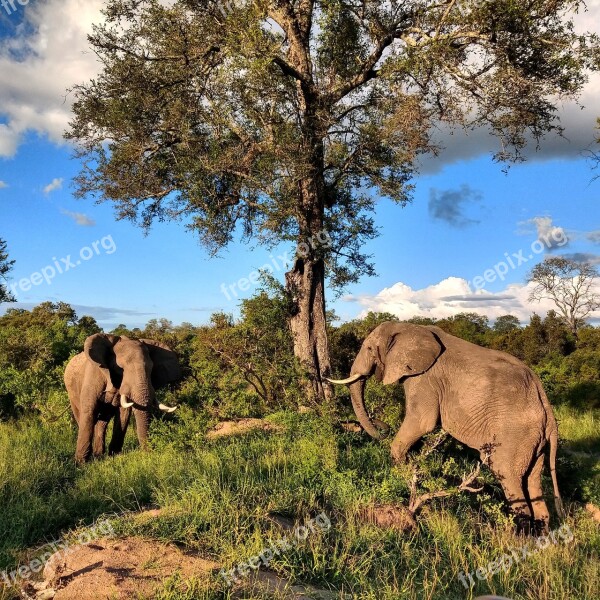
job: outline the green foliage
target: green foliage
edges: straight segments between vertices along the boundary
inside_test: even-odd
[[[547,256],[545,260],[535,266],[528,275],[527,281],[535,284],[529,296],[529,301],[551,300],[557,308],[564,321],[575,335],[580,327],[585,324],[585,319],[593,312],[600,307],[600,294],[594,293],[594,283],[599,277],[598,269],[594,265],[559,256]]]
[[[30,311],[22,309],[9,309],[0,319],[0,418],[14,415],[19,412],[28,411],[40,412],[45,418],[58,418],[69,406],[62,379],[65,365],[69,358],[82,350],[85,338],[101,330],[94,319],[88,316],[78,317],[68,304],[44,302]]]
[[[332,519],[333,528],[274,560],[271,568],[289,579],[344,590],[364,599],[420,599],[424,588],[433,600],[466,597],[457,573],[486,564],[519,545],[499,484],[484,467],[477,481],[485,487],[480,494],[454,492],[424,505],[414,532],[400,532],[378,527],[364,518],[365,509],[383,502],[406,507],[415,471],[417,495],[453,489],[474,466],[477,456],[450,438],[435,447],[436,432],[414,448],[409,465],[391,466],[388,441],[380,443],[341,429],[336,418],[296,412],[304,402],[286,320],[288,303],[280,288],[268,285],[242,304],[239,319],[217,312],[207,326],[175,325],[164,319],[152,320],[143,329],[131,330],[120,324],[117,333],[161,340],[179,352],[185,375],[180,387],[161,393],[167,403],[183,405],[174,416],[156,418],[151,424],[149,453],[140,452],[131,427],[123,455],[76,467],[72,458],[77,431],[63,410],[68,406],[61,378],[66,360],[81,349],[86,336],[99,330],[92,318],[78,318],[68,305],[44,304],[30,311],[12,310],[0,318],[0,398],[11,405],[10,415],[23,415],[0,426],[0,570],[18,565],[27,548],[91,523],[101,515],[119,513],[112,522],[119,535],[137,535],[179,543],[231,567],[257,553],[282,534],[268,517],[272,512],[300,521],[324,511]],[[600,442],[600,330],[591,326],[580,329],[577,340],[554,313],[521,328],[510,315],[491,328],[481,316],[467,313],[431,323],[490,347],[501,348],[528,360],[540,375],[556,410],[561,439],[557,469],[562,493],[571,511],[567,522],[576,535],[572,545],[555,545],[482,583],[477,580],[476,593],[497,592],[513,597],[595,598],[600,579],[593,567],[600,548],[597,526],[573,503],[600,502],[599,446]],[[347,376],[363,339],[381,322],[395,319],[392,314],[373,313],[329,329],[336,376]],[[385,386],[372,378],[365,387],[368,411],[397,428],[404,412],[402,386]],[[239,437],[208,440],[204,434],[222,418],[267,415],[266,419],[281,428],[275,434],[257,430]],[[186,583],[175,577],[155,597],[173,600],[227,597],[218,578]],[[148,506],[163,508],[160,516],[146,520],[124,513]],[[345,387],[337,398],[351,417]]]
[[[489,329],[488,321],[487,317],[474,313],[459,313],[457,315],[436,321],[435,325],[443,329],[449,333],[456,336],[476,344],[483,345],[486,333]]]
[[[374,525],[363,517],[365,509],[383,501],[404,506],[409,496],[414,465],[418,471],[417,494],[454,487],[474,467],[474,460],[449,438],[430,453],[436,434],[430,436],[414,454],[415,464],[392,468],[387,447],[364,436],[345,432],[321,417],[288,412],[273,414],[269,419],[283,428],[280,433],[253,432],[242,436],[209,441],[204,436],[212,421],[206,412],[185,410],[177,423],[154,422],[152,436],[154,449],[146,453],[129,443],[126,454],[76,467],[71,457],[76,431],[61,424],[42,424],[32,417],[0,426],[0,570],[16,568],[29,547],[64,536],[108,514],[118,536],[136,535],[161,541],[174,542],[230,568],[267,548],[284,533],[268,516],[276,513],[300,523],[324,511],[333,523],[329,531],[311,534],[306,541],[275,558],[269,568],[293,581],[344,591],[360,599],[419,600],[425,588],[431,600],[446,600],[467,597],[457,577],[460,571],[471,571],[524,544],[523,538],[515,535],[497,484],[485,469],[478,481],[485,486],[481,494],[457,493],[429,504],[419,515],[416,531],[396,531]],[[473,595],[494,592],[513,598],[573,598],[595,600],[600,579],[596,568],[600,537],[592,518],[572,506],[567,523],[575,535],[572,543],[552,545],[482,583],[478,581]],[[564,449],[574,448],[581,439],[598,444],[597,413],[560,409],[559,414],[563,427]],[[222,582],[216,577],[200,582],[169,579],[156,597],[174,600],[228,597]],[[587,491],[595,489],[598,473],[575,469],[560,459],[559,476],[567,502],[575,497],[591,498]],[[162,509],[159,515],[147,519],[134,513],[147,507]],[[248,597],[266,600],[274,595],[257,592]]]
[[[14,298],[7,288],[4,282],[7,280],[8,273],[12,270],[15,261],[10,261],[7,250],[7,245],[6,240],[0,239],[0,302],[7,302],[14,301]]]

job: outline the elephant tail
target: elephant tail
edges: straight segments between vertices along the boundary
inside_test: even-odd
[[[556,511],[561,520],[565,518],[565,512],[561,496],[559,491],[556,472],[556,460],[558,445],[558,429],[552,408],[538,376],[534,374],[536,385],[541,400],[546,412],[546,439],[550,446],[549,459],[551,477],[553,485],[554,498]]]

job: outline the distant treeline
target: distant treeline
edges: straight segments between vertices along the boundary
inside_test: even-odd
[[[165,319],[151,319],[143,329],[120,325],[109,333],[164,341],[179,354],[185,378],[176,389],[165,392],[181,403],[213,412],[220,417],[258,416],[280,408],[293,408],[305,402],[300,383],[302,373],[293,355],[292,339],[287,324],[288,307],[284,295],[275,288],[268,288],[241,302],[239,320],[222,312],[213,314],[208,325],[196,326],[186,323],[175,325]],[[68,404],[62,380],[63,370],[69,358],[82,350],[85,338],[102,330],[91,316],[78,317],[69,304],[45,302],[31,310],[9,309],[0,319],[0,418],[10,418],[31,412],[38,412],[45,418],[60,418]],[[558,315],[551,311],[544,320],[534,313],[528,325],[523,327],[514,315],[500,316],[491,326],[486,316],[466,312],[441,320],[414,318],[409,321],[420,324],[434,324],[454,335],[480,345],[508,352],[523,360],[540,375],[551,401],[556,404],[567,403],[576,407],[587,408],[600,407],[600,329],[589,326],[581,328],[576,339]],[[365,336],[380,322],[398,319],[389,313],[369,313],[366,317],[338,325],[335,315],[331,312],[329,337],[335,376],[346,376]],[[379,410],[386,410],[390,396],[400,394],[397,386],[384,387],[374,381],[367,393],[367,403]],[[340,405],[344,405],[345,389],[339,392]]]

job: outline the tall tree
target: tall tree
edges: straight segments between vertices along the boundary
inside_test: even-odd
[[[439,150],[430,134],[436,127],[486,127],[501,140],[498,159],[517,158],[527,141],[559,129],[555,116],[556,99],[576,95],[584,82],[592,38],[575,35],[570,16],[583,3],[578,0],[440,0],[231,0],[222,2],[177,0],[166,6],[158,0],[107,0],[104,23],[95,27],[90,43],[102,66],[98,78],[75,88],[74,118],[66,137],[78,142],[84,166],[77,180],[79,193],[116,204],[117,215],[149,227],[155,218],[182,218],[215,253],[237,234],[269,244],[295,242],[298,251],[286,279],[295,352],[308,372],[314,396],[323,397],[332,392],[322,379],[330,373],[325,304],[325,277],[337,289],[375,271],[362,245],[377,233],[371,216],[377,195],[404,205],[409,199],[416,160],[420,154]]]
[[[534,267],[528,276],[528,282],[534,282],[535,286],[530,293],[529,300],[538,302],[542,299],[549,299],[554,303],[563,319],[574,335],[592,312],[600,308],[600,294],[595,291],[595,284],[598,278],[598,271],[594,266],[561,257],[550,257]]]
[[[5,240],[0,239],[0,302],[13,302],[15,299],[6,286],[4,282],[7,280],[7,275],[13,269],[14,261],[9,261],[9,256],[7,250],[7,244]]]

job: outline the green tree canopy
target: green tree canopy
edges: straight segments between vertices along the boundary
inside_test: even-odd
[[[555,116],[557,99],[576,95],[583,84],[596,38],[576,35],[570,17],[584,3],[579,0],[488,0],[420,0],[415,2],[367,0],[248,0],[244,2],[131,0],[108,0],[104,20],[88,39],[103,68],[97,78],[75,88],[74,116],[67,137],[77,142],[84,167],[77,180],[79,194],[114,203],[119,218],[128,218],[148,228],[155,218],[182,219],[214,253],[238,234],[269,244],[287,241],[297,244],[296,261],[286,277],[288,295],[294,304],[290,315],[295,351],[310,376],[315,395],[331,393],[322,378],[330,373],[324,283],[327,273],[337,288],[375,270],[362,247],[376,234],[372,214],[376,195],[403,204],[409,200],[417,156],[438,150],[431,134],[438,127],[484,127],[501,139],[497,158],[517,158],[527,141],[560,129]],[[328,233],[326,245],[318,235]]]
[[[12,270],[15,261],[10,261],[7,250],[7,244],[5,240],[0,239],[0,302],[10,302],[15,300],[3,281],[6,282],[8,273]]]

